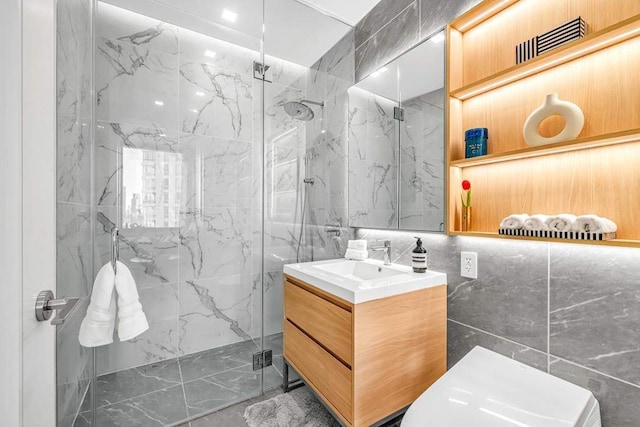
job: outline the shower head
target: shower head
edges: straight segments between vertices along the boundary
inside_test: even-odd
[[[317,105],[324,107],[324,103],[307,100],[302,100],[299,102],[292,101],[284,104],[284,108],[287,114],[296,119],[303,121],[311,121],[314,117],[314,113],[312,109],[304,103],[309,103]]]

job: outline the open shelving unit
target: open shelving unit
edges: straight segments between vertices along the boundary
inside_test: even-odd
[[[448,234],[524,240],[552,240],[540,238],[502,236],[497,233],[500,220],[511,213],[593,213],[610,218],[618,224],[617,239],[603,242],[552,239],[561,242],[640,247],[640,222],[635,214],[640,209],[640,85],[640,0],[605,2],[597,0],[485,0],[450,24],[447,29],[448,42],[447,49],[447,159],[448,165],[447,220]],[[585,114],[585,126],[576,140],[529,148],[522,135],[522,127],[529,114],[540,105],[548,93],[558,93],[560,98],[578,104]],[[523,41],[556,27],[578,16],[582,17],[589,27],[587,36],[515,66],[515,46]],[[483,126],[489,129],[488,155],[465,159],[464,130]],[[462,232],[460,228],[460,182],[466,178],[472,183],[473,198],[472,231]],[[545,137],[557,134],[564,125],[563,120],[553,116],[542,123],[540,130]]]

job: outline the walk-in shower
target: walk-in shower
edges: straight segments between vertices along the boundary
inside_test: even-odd
[[[315,233],[315,222],[324,224],[324,211],[333,192],[323,171],[335,162],[328,146],[343,147],[344,132],[333,132],[323,105],[345,99],[353,76],[353,29],[295,0],[200,1],[196,0],[58,0],[58,295],[90,296],[95,273],[110,259],[113,228],[120,229],[119,258],[132,272],[150,328],[138,338],[91,349],[78,345],[78,329],[87,306],[58,332],[58,426],[91,426],[176,425],[257,395],[282,384],[282,266],[302,258],[308,246],[300,246],[300,236]],[[266,352],[272,353],[273,366],[260,366]],[[255,63],[263,64],[265,73],[255,76]],[[346,217],[346,205],[338,202],[338,212]],[[323,257],[336,257],[328,249]],[[322,245],[321,238],[307,240]],[[236,16],[234,23],[224,17]]]

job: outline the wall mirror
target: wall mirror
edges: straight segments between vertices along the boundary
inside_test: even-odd
[[[349,89],[349,157],[348,162],[349,184],[349,227],[416,230],[444,232],[445,129],[444,98],[445,41],[444,32],[439,32],[368,76]]]

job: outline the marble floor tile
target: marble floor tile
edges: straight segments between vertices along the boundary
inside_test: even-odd
[[[210,376],[218,373],[243,366],[251,363],[253,354],[259,350],[258,346],[253,341],[249,340],[234,344],[180,357],[179,361],[182,372],[183,381],[188,382],[197,379]]]
[[[180,372],[178,362],[175,358],[171,360],[150,364],[139,367],[104,375],[97,378],[96,395],[96,406],[101,407],[111,405],[122,401],[181,384]]]
[[[164,426],[185,419],[187,415],[182,384],[169,388],[157,391],[112,405],[107,406],[97,409],[96,416],[96,421],[98,426],[146,427],[157,426]]]

